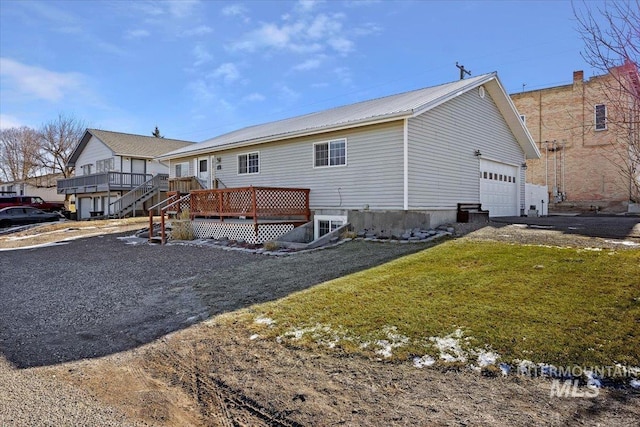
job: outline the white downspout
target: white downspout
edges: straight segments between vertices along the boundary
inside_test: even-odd
[[[408,119],[406,118],[404,119],[403,134],[403,194],[404,198],[403,203],[403,209],[408,212],[409,206],[409,190],[408,157]]]

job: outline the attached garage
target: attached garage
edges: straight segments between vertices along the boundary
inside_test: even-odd
[[[502,163],[481,159],[480,164],[480,199],[483,209],[489,211],[490,217],[513,216],[518,216],[519,212],[518,207],[518,168],[514,166]]]

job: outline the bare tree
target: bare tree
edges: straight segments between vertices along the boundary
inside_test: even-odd
[[[638,70],[638,64],[640,60],[640,0],[613,1],[599,4],[595,9],[592,4],[586,2],[572,5],[577,22],[577,28],[585,46],[582,56],[591,67],[605,74],[606,78],[599,79],[607,104],[606,126],[616,135],[612,142],[613,149],[610,160],[614,162],[623,176],[629,183],[629,200],[640,203],[640,76]]]
[[[40,131],[41,144],[40,161],[40,165],[52,173],[60,173],[66,178],[70,177],[74,170],[68,166],[68,162],[74,149],[81,139],[86,129],[85,123],[72,116],[66,116],[60,113],[57,118],[43,125]]]
[[[34,176],[39,168],[39,161],[40,141],[38,132],[31,128],[25,126],[17,128],[17,127],[0,130],[0,178],[6,181],[22,181]]]

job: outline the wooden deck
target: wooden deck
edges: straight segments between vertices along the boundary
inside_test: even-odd
[[[275,233],[283,234],[297,226],[311,220],[311,212],[309,206],[309,189],[270,187],[243,187],[205,190],[194,190],[186,195],[176,192],[167,193],[171,197],[162,203],[161,216],[161,226],[162,242],[166,242],[165,223],[165,214],[170,213],[176,215],[188,209],[196,237],[201,238],[209,237],[218,238],[225,237],[238,240],[235,236],[242,236],[242,240],[252,243],[261,243],[276,237]],[[150,225],[152,222],[152,213],[150,209]]]

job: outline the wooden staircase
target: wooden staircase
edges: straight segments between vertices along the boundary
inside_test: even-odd
[[[158,196],[163,192],[167,192],[169,188],[169,174],[158,174],[125,194],[114,202],[110,204],[110,208],[109,212],[113,212],[112,216],[119,218],[123,218],[131,214],[135,216],[136,210],[144,207],[144,203],[156,196]]]

